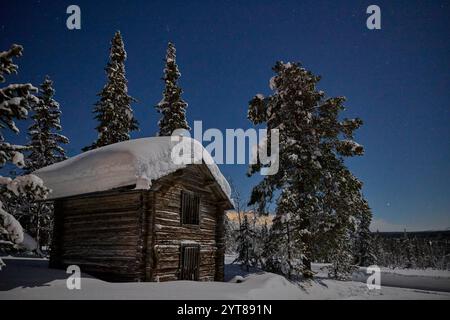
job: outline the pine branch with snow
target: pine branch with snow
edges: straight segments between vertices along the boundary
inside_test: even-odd
[[[23,160],[22,151],[26,148],[22,146],[11,144],[5,141],[3,130],[8,129],[17,135],[19,132],[14,120],[22,120],[26,119],[32,104],[39,100],[32,94],[38,90],[32,85],[28,83],[26,84],[10,84],[3,88],[0,88],[0,166],[4,166],[7,162],[11,161],[17,165],[23,166]],[[6,81],[5,76],[10,74],[17,73],[18,66],[13,63],[13,58],[22,57],[23,47],[15,44],[7,51],[0,52],[0,84]]]
[[[29,175],[19,176],[14,179],[0,176],[0,190],[1,194],[0,207],[0,220],[2,220],[0,224],[0,234],[2,234],[9,240],[15,244],[20,244],[23,240],[23,229],[20,223],[16,219],[16,218],[5,210],[4,202],[8,204],[9,200],[13,198],[22,200],[27,199],[26,203],[31,203],[46,198],[49,192],[49,191],[44,185],[42,180],[38,177],[30,173]]]
[[[25,165],[24,157],[22,152],[28,148],[20,145],[15,145],[5,141],[4,130],[8,129],[13,133],[18,134],[19,130],[15,124],[15,120],[22,120],[26,119],[32,106],[40,100],[32,94],[38,90],[30,84],[10,84],[0,90],[0,167],[3,167],[6,163],[11,163],[20,168]],[[8,202],[12,197],[21,198],[28,197],[35,200],[45,198],[49,191],[43,184],[42,180],[36,176],[32,175],[18,176],[14,179],[0,176],[0,236],[16,244],[23,242],[23,228],[15,217],[9,212],[4,209]],[[13,58],[20,57],[23,51],[23,46],[13,44],[8,51],[0,52],[0,82],[6,82],[5,76],[13,73],[17,73],[18,66],[13,63]]]

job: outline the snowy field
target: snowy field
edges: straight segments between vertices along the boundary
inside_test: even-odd
[[[381,286],[417,289],[431,291],[437,291],[450,292],[450,271],[442,270],[424,269],[399,269],[381,268]],[[328,278],[327,273],[327,264],[313,264],[312,269],[316,274],[316,278],[320,279],[323,278]],[[361,267],[359,270],[354,272],[352,276],[352,280],[358,282],[366,283],[369,276],[366,272],[366,268]]]
[[[262,299],[268,300],[285,299],[450,299],[450,285],[450,272],[422,270],[383,270],[381,282],[386,274],[392,276],[390,285],[394,285],[398,279],[402,279],[399,284],[409,283],[409,288],[404,288],[382,285],[381,290],[369,290],[361,278],[354,281],[338,281],[326,278],[326,265],[315,265],[316,279],[312,281],[293,283],[278,275],[253,270],[247,274],[237,265],[231,265],[232,257],[227,255],[226,263],[226,282],[203,282],[181,281],[158,283],[110,283],[102,281],[87,275],[83,275],[80,290],[70,290],[65,286],[68,275],[62,270],[47,269],[48,261],[43,259],[31,258],[15,258],[11,257],[3,258],[6,265],[0,272],[0,300],[13,299],[206,299],[210,300],[219,299],[243,299],[247,300]],[[414,283],[419,282],[418,287],[423,287],[425,282],[433,283],[433,279],[440,284],[441,291],[414,289]]]

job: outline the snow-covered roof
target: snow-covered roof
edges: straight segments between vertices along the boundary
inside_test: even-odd
[[[179,142],[171,140],[171,137],[152,137],[126,141],[103,147],[83,153],[61,162],[45,167],[33,172],[44,181],[44,185],[52,190],[48,199],[53,199],[89,193],[109,190],[120,187],[136,185],[136,189],[149,189],[153,181],[187,166],[186,164],[173,162],[171,155],[173,147],[179,143],[185,146],[194,145],[192,149],[195,156],[203,155],[203,161],[228,199],[232,204],[230,186],[209,154],[198,141],[183,136]]]

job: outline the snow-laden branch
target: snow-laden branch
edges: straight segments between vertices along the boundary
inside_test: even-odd
[[[42,179],[32,174],[28,175],[20,176],[13,179],[0,176],[0,186],[3,192],[11,192],[17,196],[27,193],[31,193],[33,200],[38,200],[46,198],[50,190],[44,186]],[[24,239],[24,232],[22,227],[18,221],[10,214],[4,210],[3,204],[0,200],[0,234],[5,234],[10,241],[14,244],[21,244]]]

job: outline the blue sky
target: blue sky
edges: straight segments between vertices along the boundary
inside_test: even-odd
[[[20,67],[19,75],[10,77],[10,81],[31,82],[37,86],[47,73],[55,81],[56,99],[61,103],[64,132],[71,140],[67,153],[74,155],[96,138],[91,110],[105,81],[104,67],[107,62],[109,43],[116,29],[122,32],[128,56],[126,66],[130,94],[139,100],[133,107],[141,129],[133,138],[153,136],[157,130],[158,115],[153,106],[160,101],[163,84],[161,79],[167,40],[176,44],[184,97],[189,104],[187,121],[202,120],[204,128],[249,128],[252,124],[246,119],[247,103],[255,93],[270,94],[268,83],[275,61],[301,61],[305,67],[322,76],[320,86],[329,96],[342,95],[347,96],[347,117],[361,116],[365,124],[356,135],[357,141],[366,147],[365,156],[348,161],[349,168],[364,182],[364,192],[373,210],[375,220],[386,228],[433,229],[450,227],[450,201],[449,192],[450,170],[450,92],[450,1],[264,1],[253,1],[53,1],[3,1],[0,5],[0,50],[8,49],[12,42],[24,45],[24,56],[17,61]],[[230,177],[246,196],[259,178],[246,178],[246,165],[221,165],[221,171]],[[382,29],[374,31],[366,29],[366,8],[373,3],[381,7]],[[66,27],[66,7],[75,3],[81,7],[81,30],[69,31]],[[15,142],[24,142],[22,137],[14,137]]]

